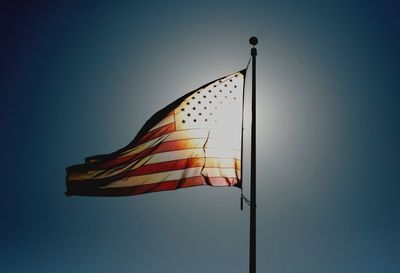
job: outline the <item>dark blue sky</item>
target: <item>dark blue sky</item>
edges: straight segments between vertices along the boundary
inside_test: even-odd
[[[396,1],[337,1],[330,3],[303,1],[138,1],[9,1],[0,5],[0,69],[2,178],[0,236],[0,272],[175,272],[243,273],[247,271],[248,256],[248,210],[239,211],[239,191],[235,188],[202,187],[121,198],[65,197],[65,167],[82,162],[85,156],[112,152],[126,145],[151,115],[175,99],[207,82],[243,68],[249,59],[248,37],[259,36],[258,77],[258,272],[301,273],[397,272],[400,267],[399,105],[400,9]]]

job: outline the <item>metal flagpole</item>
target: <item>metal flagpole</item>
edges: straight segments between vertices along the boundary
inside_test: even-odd
[[[254,46],[258,44],[258,39],[255,37],[250,37],[249,42],[252,46],[251,50],[252,62],[252,111],[251,134],[251,171],[250,194],[250,240],[249,263],[249,273],[256,273],[256,62],[257,50]]]

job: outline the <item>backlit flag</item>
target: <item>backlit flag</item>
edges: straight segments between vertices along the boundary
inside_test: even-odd
[[[84,164],[76,165],[67,168],[67,195],[110,196],[118,196],[133,195],[202,185],[219,186],[241,186],[242,117],[245,69],[204,85],[180,98],[158,112],[149,119],[131,143],[125,147],[111,154],[89,157]]]

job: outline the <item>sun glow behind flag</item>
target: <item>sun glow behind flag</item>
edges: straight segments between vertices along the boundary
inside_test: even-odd
[[[132,142],[125,147],[111,154],[89,157],[84,164],[76,165],[67,168],[67,195],[112,196],[120,196],[131,195],[203,185],[218,186],[241,186],[242,125],[244,80],[246,70],[242,70],[204,85],[177,100],[158,112],[150,119],[146,123]]]

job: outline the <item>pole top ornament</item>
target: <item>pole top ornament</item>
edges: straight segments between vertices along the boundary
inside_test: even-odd
[[[258,44],[258,39],[254,36],[253,36],[249,39],[249,43],[254,46]]]

